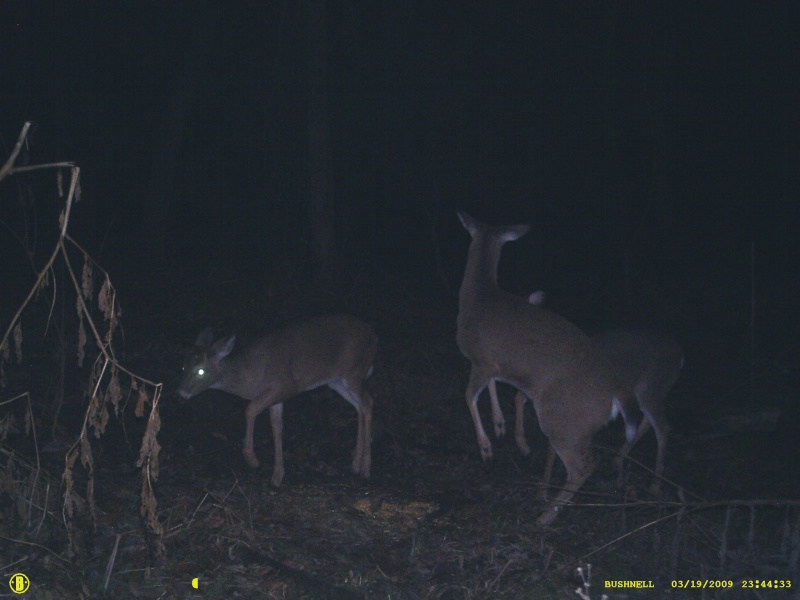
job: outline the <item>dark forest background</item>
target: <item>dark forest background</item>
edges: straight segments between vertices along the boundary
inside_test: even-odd
[[[797,350],[797,291],[800,101],[797,10],[792,3],[448,3],[426,2],[370,3],[308,1],[303,3],[78,3],[2,2],[0,45],[5,64],[0,91],[0,134],[7,155],[24,120],[35,121],[29,161],[74,160],[82,167],[82,199],[73,213],[73,235],[125,285],[125,275],[167,268],[200,282],[223,269],[267,279],[288,276],[337,294],[357,280],[379,287],[388,276],[454,301],[469,240],[453,213],[461,208],[490,223],[532,223],[532,233],[504,250],[499,283],[517,293],[547,289],[551,305],[588,329],[627,322],[673,329],[702,353],[712,345],[746,361],[754,314],[758,349],[785,356]],[[52,180],[37,180],[31,191],[39,205],[39,250],[47,251],[46,234],[54,233],[58,204]],[[3,182],[0,217],[10,230],[21,231],[21,183]],[[29,276],[20,243],[8,234],[0,237],[0,265],[8,275]],[[4,306],[17,306],[16,291],[6,287]]]

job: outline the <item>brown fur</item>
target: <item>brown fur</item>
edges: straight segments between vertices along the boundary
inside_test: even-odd
[[[617,379],[610,366],[584,333],[567,320],[540,306],[530,304],[525,300],[497,288],[497,267],[504,242],[519,238],[529,230],[529,226],[490,227],[459,211],[459,218],[472,237],[465,273],[460,291],[457,340],[460,351],[473,363],[465,396],[475,427],[482,459],[491,459],[491,445],[481,423],[476,404],[481,392],[492,381],[504,381],[516,387],[532,400],[542,430],[567,468],[567,480],[554,505],[539,517],[538,524],[546,527],[556,518],[561,506],[569,501],[595,468],[591,445],[594,434],[619,410],[623,414],[629,439],[633,439],[641,417],[635,397]]]

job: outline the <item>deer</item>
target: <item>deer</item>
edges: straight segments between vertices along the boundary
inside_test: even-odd
[[[665,411],[665,401],[678,379],[685,363],[684,353],[678,342],[670,335],[643,330],[621,330],[608,332],[591,337],[594,342],[608,359],[621,381],[632,389],[637,398],[644,417],[633,440],[624,444],[619,451],[616,461],[618,469],[618,485],[622,486],[624,479],[624,462],[631,450],[652,427],[658,444],[655,464],[655,477],[650,487],[650,494],[659,496],[664,467],[664,458],[670,427]]]
[[[282,444],[283,406],[285,401],[304,392],[323,386],[329,387],[355,408],[358,414],[357,440],[352,467],[354,473],[365,478],[370,477],[373,399],[366,387],[365,380],[371,375],[378,339],[372,326],[347,314],[314,318],[261,337],[242,350],[232,355],[236,335],[213,341],[213,331],[209,328],[199,334],[194,350],[186,356],[183,378],[176,393],[185,401],[209,389],[224,391],[248,401],[245,412],[246,422],[243,450],[244,459],[251,468],[258,468],[260,464],[254,450],[254,421],[265,409],[269,408],[274,447],[274,466],[270,484],[280,487],[284,476]]]
[[[594,471],[595,459],[592,443],[594,434],[622,413],[628,442],[634,439],[642,416],[635,395],[619,382],[611,367],[586,334],[568,320],[540,306],[500,289],[497,283],[497,270],[502,247],[506,242],[519,239],[530,230],[530,225],[490,226],[459,210],[458,216],[471,238],[463,280],[460,288],[457,324],[457,343],[460,351],[470,361],[471,367],[465,397],[473,422],[482,459],[486,462],[492,459],[492,447],[482,425],[477,406],[481,391],[496,380],[514,386],[532,401],[541,429],[567,469],[566,483],[552,505],[537,518],[537,526],[548,527]]]
[[[593,343],[597,346],[611,365],[620,381],[634,393],[645,418],[641,421],[634,439],[621,447],[615,460],[618,471],[618,487],[624,484],[624,461],[632,449],[652,427],[655,433],[657,444],[654,478],[649,490],[652,495],[659,496],[664,467],[664,458],[670,427],[665,411],[665,400],[678,379],[684,364],[684,354],[679,344],[672,336],[645,330],[613,330],[590,337]],[[528,399],[524,394],[518,391],[515,397],[515,442],[521,453],[527,457],[530,453],[524,431],[524,407]],[[505,423],[497,397],[496,387],[494,382],[488,384],[496,436],[500,437],[505,434]],[[550,481],[555,456],[552,447],[548,447],[548,453],[543,481],[546,486]],[[545,298],[544,291],[537,291],[528,296],[528,303],[541,306]],[[546,487],[543,487],[541,496],[546,495]]]

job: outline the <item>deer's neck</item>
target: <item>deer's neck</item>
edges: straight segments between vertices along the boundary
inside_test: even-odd
[[[252,395],[249,387],[250,379],[242,367],[242,355],[238,355],[233,357],[227,357],[221,360],[219,365],[220,371],[218,379],[211,387],[215,389],[227,392],[233,394],[242,398],[250,400]]]
[[[489,296],[494,294],[498,291],[497,284],[497,267],[499,260],[499,249],[485,244],[473,243],[469,249],[465,273],[460,290],[459,301],[461,310],[467,309]]]

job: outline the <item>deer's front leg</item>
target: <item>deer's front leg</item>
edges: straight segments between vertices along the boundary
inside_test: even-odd
[[[372,413],[373,399],[362,383],[358,392],[355,396],[358,400],[356,407],[358,414],[358,424],[357,443],[352,468],[353,472],[366,478],[370,477],[371,461],[371,445]]]
[[[530,453],[530,448],[526,442],[524,428],[524,407],[528,397],[523,392],[518,391],[515,397],[516,418],[515,419],[515,441],[520,451],[524,456],[528,456]]]
[[[548,452],[546,460],[546,465],[537,495],[540,500],[547,500],[556,453],[552,444],[548,440]]]
[[[284,470],[282,448],[282,424],[283,402],[279,402],[269,407],[274,446],[274,468],[271,483],[274,487],[280,487],[284,475]]]
[[[497,395],[495,380],[491,379],[487,386],[489,391],[494,428],[495,436],[498,438],[504,437],[506,433],[505,419],[500,407]]]
[[[481,375],[476,373],[474,369],[471,372],[465,396],[468,407],[473,420],[482,460],[485,462],[492,460],[492,447],[483,427],[477,407],[477,403],[480,393],[485,385]]]
[[[246,408],[245,417],[246,415],[246,433],[243,442],[243,456],[248,465],[253,468],[258,468],[260,464],[254,452],[254,426],[257,416],[267,407],[267,399],[260,397],[251,401]]]

